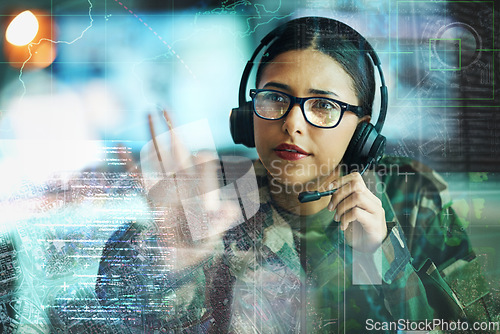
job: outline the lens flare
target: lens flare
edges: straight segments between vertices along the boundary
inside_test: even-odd
[[[37,33],[39,28],[39,24],[37,19],[34,14],[30,10],[26,10],[15,17],[9,25],[6,31],[6,40],[10,43],[17,46],[21,46],[26,45],[32,41],[35,37]]]

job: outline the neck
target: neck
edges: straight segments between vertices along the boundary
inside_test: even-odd
[[[277,206],[290,212],[302,216],[311,215],[316,213],[327,207],[328,203],[330,202],[331,196],[321,197],[319,200],[310,202],[303,203],[299,202],[298,197],[299,193],[296,188],[278,182],[269,175],[270,180],[269,185],[271,197],[273,201]],[[317,183],[319,186],[314,189],[303,189],[303,191],[312,191],[316,190],[321,192],[327,190],[329,184],[339,177],[340,174],[338,169],[335,169],[329,176],[319,178]]]

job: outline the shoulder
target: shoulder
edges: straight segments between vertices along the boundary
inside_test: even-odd
[[[379,175],[381,175],[386,178],[397,177],[418,177],[423,182],[427,182],[434,185],[438,189],[443,189],[447,188],[447,182],[434,170],[420,161],[408,157],[388,156],[384,156],[376,167],[375,169]]]
[[[389,196],[395,198],[402,196],[408,197],[423,196],[430,197],[444,204],[450,202],[450,198],[448,192],[448,184],[437,172],[428,166],[414,159],[406,157],[388,156],[384,156],[375,168],[375,170],[382,182],[384,182]]]

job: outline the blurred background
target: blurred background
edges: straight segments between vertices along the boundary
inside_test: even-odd
[[[215,149],[224,154],[235,154],[256,158],[255,151],[232,143],[228,125],[229,111],[237,105],[239,82],[243,68],[260,39],[273,28],[291,18],[309,15],[328,16],[348,23],[368,39],[381,58],[389,92],[389,110],[383,133],[388,139],[387,154],[414,157],[438,171],[449,184],[451,195],[490,276],[498,274],[500,267],[498,239],[500,235],[500,96],[497,67],[499,63],[498,10],[492,1],[292,0],[233,1],[229,0],[20,0],[0,3],[0,160],[0,266],[0,331],[12,331],[20,325],[34,332],[46,332],[61,317],[61,327],[71,328],[79,318],[89,319],[95,314],[78,306],[73,310],[84,315],[67,317],[72,302],[92,290],[102,247],[113,231],[127,220],[148,218],[148,211],[134,173],[142,149],[151,138],[147,117],[151,114],[157,134],[168,130],[160,111],[167,109],[176,127],[207,119],[210,140],[203,139],[198,131],[189,132],[190,149]]]

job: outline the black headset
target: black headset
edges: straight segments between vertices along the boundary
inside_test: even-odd
[[[274,29],[263,38],[244,68],[243,74],[240,82],[239,93],[239,104],[238,108],[233,108],[230,114],[230,129],[233,140],[236,144],[242,144],[248,147],[255,147],[253,121],[253,106],[252,101],[247,101],[245,97],[250,73],[254,65],[256,58],[263,48],[267,46],[280,35],[289,25],[294,24],[299,20],[308,20],[313,19],[328,20],[358,39],[359,43],[378,71],[380,78],[381,85],[380,89],[381,95],[381,103],[379,116],[375,126],[368,122],[363,122],[359,123],[344,155],[343,162],[350,169],[354,167],[359,170],[362,166],[366,166],[378,162],[384,153],[385,148],[386,138],[380,133],[384,124],[387,111],[388,101],[388,95],[380,60],[375,51],[367,41],[359,33],[349,26],[341,22],[332,19],[313,17],[305,17],[290,21]]]

